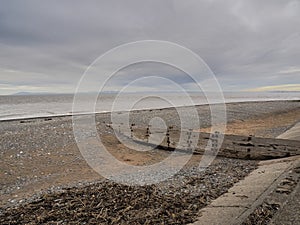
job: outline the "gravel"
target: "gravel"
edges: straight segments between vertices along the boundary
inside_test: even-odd
[[[0,224],[9,224],[77,224],[184,224],[194,222],[198,215],[199,210],[208,204],[214,199],[224,193],[236,182],[243,178],[254,169],[257,165],[256,161],[251,161],[228,159],[218,159],[215,163],[204,171],[199,171],[199,167],[188,167],[183,169],[174,177],[159,184],[147,186],[128,186],[115,183],[105,180],[98,182],[86,184],[80,186],[66,187],[59,191],[37,194],[34,199],[29,199],[22,203],[2,209],[0,212]]]
[[[197,216],[198,211],[212,200],[224,193],[236,182],[245,176],[256,167],[256,161],[250,161],[227,159],[219,159],[204,171],[199,171],[197,167],[187,167],[171,179],[156,185],[139,187],[133,186],[125,186],[107,181],[93,182],[86,181],[100,179],[94,175],[86,179],[82,171],[88,167],[76,147],[72,125],[72,117],[62,117],[42,118],[0,122],[0,163],[1,167],[0,180],[0,191],[1,197],[0,212],[0,224],[25,224],[50,223],[54,222],[64,224],[71,223],[136,224],[182,224],[192,222]],[[272,113],[286,112],[300,107],[300,101],[279,101],[275,102],[258,102],[232,103],[227,105],[227,116],[228,122],[253,118]],[[174,108],[159,110],[132,111],[130,115],[130,123],[143,126],[147,125],[152,117],[161,117],[168,126],[180,127],[179,119]],[[111,129],[106,125],[110,123],[110,117],[108,113],[96,115],[97,128],[100,135],[111,135]],[[201,127],[210,127],[210,116],[209,106],[196,106],[200,116]],[[21,192],[32,193],[34,190],[34,195],[26,199],[17,196]],[[276,128],[275,134],[284,132],[288,127]],[[58,184],[51,188],[51,180],[59,180]],[[69,179],[73,173],[75,180]],[[43,185],[37,186],[39,182],[43,182]],[[43,168],[36,167],[41,164]]]

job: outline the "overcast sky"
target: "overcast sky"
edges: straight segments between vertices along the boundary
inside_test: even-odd
[[[113,0],[105,1],[53,0],[49,1],[31,0],[0,0],[0,94],[9,94],[22,91],[39,92],[74,92],[80,78],[89,65],[98,57],[116,46],[130,42],[149,39],[170,41],[188,48],[198,54],[207,64],[215,74],[221,86],[225,91],[254,90],[262,91],[267,90],[300,90],[300,0],[250,0],[246,1],[238,0],[234,1],[200,0],[177,1],[171,0]],[[153,63],[142,63],[130,66],[119,72],[112,81],[108,83],[107,89],[115,90],[127,84],[129,80],[135,79],[149,74],[169,78],[188,89],[192,81],[182,72],[170,66]],[[139,82],[135,90],[163,90],[163,84],[156,84]]]

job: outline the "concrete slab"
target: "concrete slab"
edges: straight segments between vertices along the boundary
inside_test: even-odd
[[[238,219],[238,217],[237,216],[243,213],[247,208],[243,207],[230,207],[222,208],[222,210],[219,210],[221,209],[216,207],[212,207],[210,208],[205,208],[202,212],[203,214],[204,215],[199,218],[199,222],[193,223],[196,224],[215,225],[231,224],[234,220]],[[201,221],[200,219],[201,217]]]
[[[260,163],[259,168],[251,173],[243,180],[239,182],[231,188],[230,188],[228,192],[212,202],[209,206],[200,211],[200,216],[194,225],[203,225],[218,224],[227,225],[239,224],[251,214],[257,206],[261,204],[268,194],[272,192],[287,174],[289,170],[299,162],[300,158],[298,155],[297,157],[293,157],[265,162]]]
[[[212,203],[212,206],[241,206],[250,207],[248,206],[259,197],[259,193],[263,193],[284,171],[290,164],[292,162],[276,162],[278,163],[268,165],[264,165],[260,166],[257,170],[253,171],[245,180],[242,180],[229,190],[227,194],[224,194],[223,198],[220,198],[219,200]]]
[[[277,137],[277,138],[281,139],[285,139],[294,140],[300,141],[300,122],[297,123],[297,124],[287,131]]]

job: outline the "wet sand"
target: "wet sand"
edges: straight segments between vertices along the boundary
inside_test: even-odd
[[[249,116],[248,120],[247,118],[240,119],[238,114],[236,118],[228,123],[226,127],[226,134],[238,135],[247,136],[251,135],[253,136],[267,138],[276,138],[283,133],[291,128],[300,121],[300,108],[284,109],[279,106],[278,111],[274,110],[269,111],[268,109],[263,113],[255,115],[256,116]],[[209,128],[204,128],[200,130],[203,132],[209,132]]]

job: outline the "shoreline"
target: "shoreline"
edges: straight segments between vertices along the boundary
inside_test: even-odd
[[[154,108],[136,109],[128,111],[114,111],[113,113],[135,112],[140,112],[154,110],[163,110],[179,108],[193,107],[197,107],[213,105],[225,104],[226,106],[230,104],[234,104],[253,103],[260,103],[265,102],[263,103],[282,102],[300,102],[300,99],[296,99],[284,100],[280,99],[276,100],[259,100],[237,101],[233,101],[221,103],[213,103],[209,104],[209,103],[193,105],[183,106],[177,106],[158,108]],[[70,114],[71,113],[52,115],[38,116],[32,117],[32,116],[16,118],[6,119],[7,118],[1,119],[0,117],[0,123],[3,122],[18,121],[22,120],[47,119],[71,117],[76,116],[93,115],[93,114],[97,116],[98,115],[112,113],[111,111],[105,111],[101,112],[97,112],[87,113],[89,112]]]

